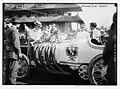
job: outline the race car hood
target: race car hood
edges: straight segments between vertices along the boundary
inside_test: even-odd
[[[94,45],[92,47],[92,45],[87,38],[83,38],[85,39],[75,40],[71,40],[57,44],[56,43],[56,48],[55,57],[58,63],[62,62],[65,63],[65,62],[70,63],[89,63],[93,58],[99,54],[102,54],[103,50],[103,47],[101,47],[101,48]]]

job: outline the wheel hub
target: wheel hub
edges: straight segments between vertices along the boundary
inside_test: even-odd
[[[78,69],[78,73],[80,77],[81,78],[85,80],[88,80],[88,75],[87,68],[88,70],[88,65],[81,65]]]
[[[27,63],[26,65],[25,61],[20,61],[20,62],[17,75],[19,75],[16,77],[21,77],[25,75],[27,71]]]

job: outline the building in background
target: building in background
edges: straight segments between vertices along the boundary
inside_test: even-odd
[[[63,22],[59,20],[62,17],[60,16],[65,16],[65,17],[61,19],[69,19],[69,16],[71,16],[71,12],[75,12],[77,13],[81,11],[82,11],[82,9],[79,5],[75,4],[66,4],[62,3],[64,4],[4,4],[5,10],[4,15],[6,16],[4,17],[11,18],[13,17],[16,18],[17,21],[15,21],[19,23],[22,22],[33,22],[34,20],[38,20],[44,23],[43,26],[45,28],[46,28],[46,24],[48,25],[50,21],[51,25],[53,20],[53,23],[55,19],[55,22],[58,18],[59,21],[56,26],[62,31],[66,30],[64,29],[72,31],[72,27],[73,28],[71,24],[72,23],[60,23]],[[31,24],[30,27],[32,27]],[[78,16],[77,17],[78,19]],[[74,17],[73,18],[74,20]]]

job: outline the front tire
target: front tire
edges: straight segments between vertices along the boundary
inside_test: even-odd
[[[16,75],[14,77],[16,77],[16,78],[24,78],[28,76],[30,68],[29,68],[29,62],[28,61],[29,60],[28,57],[25,54],[22,54],[22,58],[19,58],[19,60],[18,61],[13,61],[13,62],[12,61],[9,68],[10,74],[14,74],[13,72],[17,72],[17,73],[15,73]],[[16,70],[16,71],[13,71]],[[16,69],[15,69],[16,68]]]

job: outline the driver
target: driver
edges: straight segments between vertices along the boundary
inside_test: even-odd
[[[97,45],[101,45],[99,38],[101,36],[101,32],[96,28],[97,26],[97,24],[93,22],[91,23],[90,24],[90,30],[91,30],[90,34],[91,40],[92,38],[91,42]]]

